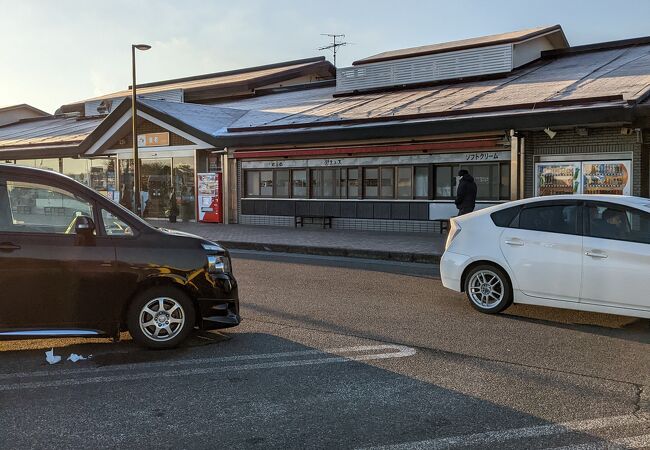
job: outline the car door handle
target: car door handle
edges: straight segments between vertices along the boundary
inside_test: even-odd
[[[523,246],[524,244],[524,242],[522,240],[518,239],[506,239],[505,242],[505,244],[512,246]]]
[[[590,257],[599,258],[603,259],[608,258],[608,255],[604,253],[600,252],[587,251],[585,254],[585,255]]]
[[[21,246],[8,242],[2,242],[4,243],[0,243],[0,251],[5,252],[10,252],[21,249]]]

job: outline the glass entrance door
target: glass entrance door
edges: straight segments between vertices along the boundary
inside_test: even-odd
[[[176,200],[173,194],[171,173],[172,162],[171,158],[159,158],[155,159],[145,159],[141,160],[140,178],[141,202],[143,210],[143,217],[148,218],[164,218],[168,217],[172,204]]]

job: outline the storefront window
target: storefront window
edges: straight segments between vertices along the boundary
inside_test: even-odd
[[[508,164],[501,163],[500,168],[500,179],[501,177],[500,186],[500,199],[505,200],[510,199],[510,169]]]
[[[476,165],[465,167],[474,178],[477,188],[477,199],[495,199],[499,198],[499,166],[496,164],[491,164],[487,165]]]
[[[195,189],[195,178],[194,157],[180,157],[178,158],[173,158],[173,182],[174,195],[176,199],[176,206],[182,221],[196,220],[196,210],[195,206],[196,202]]]
[[[429,198],[429,167],[419,166],[421,167],[415,167],[414,174],[415,174],[414,193],[414,197],[420,199],[425,199]]]
[[[133,159],[119,159],[120,178],[119,176],[120,183],[119,196],[118,200],[121,205],[134,212],[134,203],[133,190],[134,186],[133,181]]]
[[[90,182],[89,180],[90,170],[90,159],[83,159],[63,158],[63,173],[79,182],[89,186]]]
[[[436,198],[452,198],[452,190],[454,183],[454,174],[452,174],[453,167],[449,166],[436,166],[436,189],[435,194]]]
[[[394,181],[395,171],[393,167],[383,167],[380,169],[381,175],[381,198],[394,198]]]
[[[411,166],[407,167],[397,167],[397,198],[408,199],[412,198],[412,180],[413,170]]]
[[[53,171],[60,172],[60,161],[57,157],[53,159],[39,159],[21,160],[17,160],[15,164],[19,165]]]
[[[292,196],[296,198],[307,198],[307,170],[292,170]]]
[[[176,202],[176,196],[173,191],[173,187],[171,183],[171,159],[141,159],[140,180],[140,202],[143,212],[143,217],[150,218],[164,218],[169,216],[170,211]]]
[[[258,197],[260,194],[260,173],[257,171],[246,171],[245,183],[245,187],[246,197]]]
[[[354,168],[354,169],[351,168],[347,170],[347,198],[359,198],[359,169]]]
[[[363,182],[364,184],[364,198],[377,198],[379,193],[379,169],[375,168],[364,168]]]
[[[273,171],[260,171],[260,196],[265,197],[273,197]]]
[[[289,184],[290,174],[289,170],[279,170],[275,172],[275,193],[274,197],[283,198],[289,198]]]

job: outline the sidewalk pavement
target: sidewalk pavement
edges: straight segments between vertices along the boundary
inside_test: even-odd
[[[446,235],[435,233],[402,233],[340,230],[334,229],[298,228],[231,224],[227,225],[190,222],[186,223],[169,223],[165,221],[150,221],[153,226],[172,229],[195,234],[220,243],[229,249],[249,250],[364,258],[438,264],[444,249]]]

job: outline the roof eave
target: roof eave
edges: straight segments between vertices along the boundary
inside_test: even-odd
[[[243,133],[232,133],[226,136],[222,135],[218,136],[219,147],[246,147],[250,146],[263,147],[271,142],[275,145],[295,145],[335,141],[381,139],[408,138],[446,134],[458,134],[470,132],[486,132],[498,130],[516,130],[537,129],[547,127],[596,125],[633,123],[635,119],[635,109],[620,104],[604,106],[529,112],[516,112],[466,117],[461,116],[445,119],[401,121],[396,123],[381,123],[358,126],[292,130],[284,130],[277,132]]]

